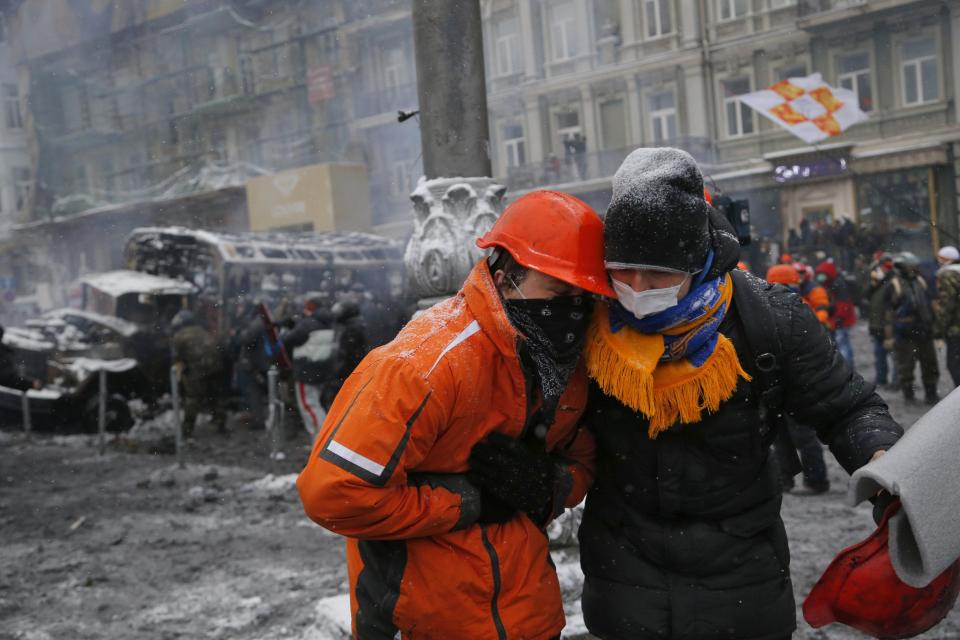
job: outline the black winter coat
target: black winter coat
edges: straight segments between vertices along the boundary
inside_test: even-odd
[[[588,497],[580,534],[582,567],[586,576],[583,595],[584,618],[591,633],[603,639],[717,639],[744,640],[789,638],[795,626],[795,608],[790,578],[788,542],[780,515],[781,497],[778,468],[770,451],[753,384],[741,379],[733,397],[697,424],[675,425],[652,440],[647,436],[647,419],[593,385],[585,419],[598,441],[598,478]],[[798,422],[815,426],[819,437],[849,473],[865,464],[877,450],[889,448],[903,434],[878,394],[840,358],[823,328],[801,298],[783,288],[755,281],[759,300],[771,306],[780,341],[786,394],[783,408]],[[743,363],[747,349],[735,299],[719,330],[732,340]]]

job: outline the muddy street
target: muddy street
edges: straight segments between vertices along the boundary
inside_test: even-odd
[[[103,458],[97,454],[96,439],[90,436],[35,437],[30,441],[12,432],[0,436],[0,640],[224,638],[278,640],[338,640],[346,634],[346,577],[341,540],[309,522],[302,513],[293,482],[309,451],[305,434],[283,441],[284,459],[270,463],[266,433],[238,429],[225,439],[200,426],[185,469],[178,469],[172,455],[153,453],[132,437],[113,440]],[[833,556],[844,547],[865,538],[873,527],[867,507],[850,508],[845,505],[846,474],[827,456],[833,489],[821,496],[785,495],[783,512],[791,542],[793,579],[799,602]],[[568,628],[565,637],[582,637],[584,630],[579,612],[579,572],[575,548],[554,552],[567,602]],[[836,625],[815,631],[801,621],[794,639],[850,639],[866,637]],[[960,638],[960,612],[954,611],[937,629],[922,636],[930,640]],[[895,416],[907,426],[923,413],[924,406],[905,406],[896,394],[885,391]],[[861,368],[870,379],[872,362],[864,331],[859,328],[854,337]],[[941,378],[941,394],[946,392],[946,378]]]

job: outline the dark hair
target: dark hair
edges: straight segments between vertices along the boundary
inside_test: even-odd
[[[492,275],[501,270],[504,272],[506,279],[510,280],[514,284],[519,286],[528,274],[529,269],[518,263],[512,255],[507,250],[500,248],[496,248],[491,256],[490,271]]]

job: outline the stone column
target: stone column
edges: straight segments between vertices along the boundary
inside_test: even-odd
[[[541,26],[539,20],[535,21],[532,14],[531,0],[518,0],[517,4],[519,12],[520,34],[523,49],[524,63],[524,73],[527,78],[536,78],[541,75],[538,64],[536,47],[537,35]]]
[[[406,249],[405,262],[408,284],[411,292],[420,297],[420,308],[426,308],[457,291],[474,265],[485,253],[476,247],[475,240],[489,229],[502,211],[505,188],[492,180],[481,21],[479,0],[413,0],[413,13],[424,176],[412,194],[414,231]]]
[[[626,79],[627,93],[627,105],[630,128],[629,133],[630,137],[629,141],[632,146],[641,146],[645,137],[644,130],[644,125],[640,97],[639,86],[636,77],[632,74]]]
[[[543,161],[546,153],[543,132],[544,130],[543,121],[539,98],[534,96],[525,100],[524,105],[526,116],[526,135],[528,162],[534,163]]]
[[[681,36],[681,43],[682,47],[687,48],[694,47],[698,45],[700,37],[700,21],[702,18],[699,13],[699,4],[698,0],[680,0],[676,9],[679,13],[677,22],[678,28],[682,29]]]
[[[415,0],[413,4],[414,32],[424,173],[428,179],[449,176],[490,176],[489,138],[480,5],[478,0]]]

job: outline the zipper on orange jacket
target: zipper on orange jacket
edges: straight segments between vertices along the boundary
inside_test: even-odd
[[[483,544],[490,558],[493,577],[493,595],[491,601],[491,612],[498,636],[499,640],[507,640],[507,636],[500,616],[497,602],[499,597],[501,585],[501,579],[499,561],[498,557],[494,548],[490,542],[486,530],[486,525],[480,525]]]

